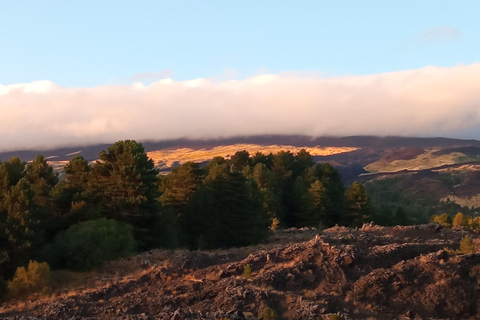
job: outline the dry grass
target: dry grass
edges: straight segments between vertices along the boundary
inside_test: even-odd
[[[192,149],[191,148],[165,149],[146,153],[154,162],[156,167],[163,168],[170,167],[176,162],[181,164],[189,161],[196,162],[201,162],[208,161],[216,157],[220,157],[229,158],[234,155],[237,151],[247,150],[252,156],[258,151],[264,154],[277,153],[280,151],[289,151],[293,153],[298,153],[301,149],[305,149],[307,151],[313,156],[324,156],[356,151],[359,148],[347,147],[331,147],[323,148],[319,146],[315,147],[297,147],[289,145],[267,145],[245,144],[234,144],[236,145],[220,146],[212,148]]]
[[[364,169],[370,172],[395,172],[405,170],[419,170],[432,168],[437,167],[444,165],[457,164],[459,158],[466,155],[462,153],[456,152],[444,155],[434,155],[435,152],[439,151],[439,149],[429,149],[424,153],[419,155],[413,159],[403,160],[399,160],[387,161],[383,159],[371,164],[367,165]]]

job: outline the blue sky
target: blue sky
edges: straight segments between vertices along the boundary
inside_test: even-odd
[[[298,134],[314,136],[378,135],[433,136],[480,139],[480,1],[271,1],[83,1],[1,0],[0,6],[0,149],[47,148],[68,145],[113,142],[120,139],[155,140],[182,138],[212,138],[259,134]]]
[[[447,67],[478,62],[480,58],[479,23],[480,2],[476,1],[334,1],[215,1],[46,1],[0,1],[0,8],[0,66],[0,84],[28,83],[37,80],[49,80],[61,86],[88,87],[109,84],[127,84],[140,79],[146,83],[168,76],[177,81],[200,78],[241,79],[263,73],[301,72],[308,73],[314,72],[326,77],[373,74],[422,68],[429,65]]]

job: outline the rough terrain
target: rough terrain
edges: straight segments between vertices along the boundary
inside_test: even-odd
[[[480,316],[479,284],[480,254],[449,254],[443,248],[458,249],[460,241],[467,233],[476,239],[477,235],[469,231],[444,229],[439,223],[408,227],[380,227],[366,224],[360,229],[337,227],[320,232],[310,229],[281,231],[272,236],[272,243],[256,247],[217,251],[153,251],[112,264],[112,274],[130,259],[136,259],[145,271],[99,287],[23,303],[10,303],[0,308],[0,319],[83,319],[250,319],[267,318],[267,311],[274,310],[278,319],[474,319]],[[248,264],[252,273],[244,270]]]

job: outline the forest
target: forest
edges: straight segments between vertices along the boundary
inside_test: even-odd
[[[117,142],[99,154],[99,160],[90,163],[77,154],[64,168],[65,179],[61,180],[41,154],[28,164],[15,157],[0,163],[0,291],[4,294],[15,285],[9,280],[32,261],[46,262],[50,268],[83,271],[100,266],[104,261],[155,248],[213,249],[244,246],[264,242],[276,228],[307,227],[325,228],[337,225],[355,227],[373,219],[386,224],[406,224],[418,221],[387,203],[381,209],[389,213],[387,218],[374,208],[364,186],[357,182],[345,188],[337,170],[329,163],[315,163],[309,153],[303,150],[295,154],[288,151],[281,151],[275,154],[250,154],[246,151],[238,151],[228,159],[217,157],[203,167],[196,163],[188,162],[173,168],[169,174],[161,176],[141,144],[131,139]]]

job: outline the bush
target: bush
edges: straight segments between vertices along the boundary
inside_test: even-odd
[[[452,228],[456,229],[456,228],[464,226],[463,227],[469,226],[468,225],[467,218],[465,217],[463,213],[460,212],[455,215],[455,216],[452,223]]]
[[[447,228],[453,227],[452,226],[452,221],[448,214],[444,213],[440,215],[435,215],[431,217],[430,222],[433,222],[438,223],[442,225]]]
[[[475,253],[475,246],[473,242],[472,237],[468,236],[466,236],[461,240],[460,245],[460,250],[459,248],[460,253],[464,254],[468,254]]]
[[[248,279],[251,277],[252,269],[251,271],[251,266],[250,264],[246,264],[244,267],[244,271],[242,275],[243,278]]]
[[[260,315],[260,319],[267,320],[275,320],[276,318],[276,314],[274,310],[268,307],[265,307]]]
[[[29,296],[30,294],[39,292],[46,293],[50,287],[50,267],[46,262],[40,263],[31,260],[26,270],[25,267],[18,267],[12,280],[8,282],[8,289],[9,295],[13,298],[21,298]]]
[[[105,261],[115,259],[130,254],[135,250],[136,244],[133,235],[132,227],[126,224],[120,223],[114,220],[109,220],[103,218],[84,222],[72,226],[64,232],[60,232],[55,238],[53,245],[48,246],[45,250],[47,256],[50,256],[55,266],[60,267],[65,267],[72,270],[87,270],[99,266]]]

